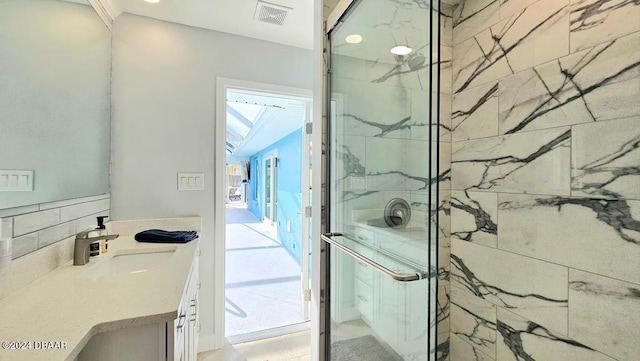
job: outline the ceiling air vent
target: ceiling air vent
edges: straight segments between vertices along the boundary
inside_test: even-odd
[[[258,1],[256,10],[255,15],[255,20],[278,25],[283,25],[288,15],[293,9],[291,8],[262,1]]]

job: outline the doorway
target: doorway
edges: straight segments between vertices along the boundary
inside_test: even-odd
[[[308,208],[310,204],[310,142],[306,124],[310,122],[312,91],[219,78],[217,98],[218,117],[216,143],[216,199],[226,200],[216,203],[216,224],[225,224],[216,228],[216,286],[215,303],[216,347],[221,347],[227,342],[233,343],[249,341],[309,329],[309,263],[310,249]]]

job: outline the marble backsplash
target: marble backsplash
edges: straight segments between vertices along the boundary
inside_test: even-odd
[[[451,181],[450,207],[451,257],[450,359],[454,361],[559,360],[603,360],[634,361],[640,359],[640,204],[640,3],[634,0],[466,0],[454,8],[452,44]]]

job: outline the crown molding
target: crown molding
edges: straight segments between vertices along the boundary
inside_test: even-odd
[[[104,22],[107,27],[111,30],[113,21],[123,12],[116,0],[88,0],[91,5],[100,17]]]

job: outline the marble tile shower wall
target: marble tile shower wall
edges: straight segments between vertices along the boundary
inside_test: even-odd
[[[564,360],[605,360],[634,361],[640,358],[640,186],[640,1],[626,0],[467,0],[453,9],[451,138],[452,142],[451,193],[451,264],[450,357],[452,361],[483,360]]]
[[[343,230],[353,223],[353,209],[382,209],[389,200],[396,197],[407,199],[416,214],[431,214],[424,222],[425,228],[430,220],[434,223],[436,210],[440,217],[439,224],[434,224],[434,229],[439,231],[440,240],[438,258],[439,284],[431,289],[433,295],[438,294],[437,317],[438,326],[437,351],[439,360],[447,359],[449,351],[449,288],[448,284],[449,262],[449,213],[451,137],[450,130],[451,98],[452,8],[433,9],[428,2],[419,1],[409,2],[391,0],[360,2],[358,8],[341,27],[344,33],[362,34],[365,40],[359,44],[341,44],[342,39],[333,39],[331,63],[332,118],[337,120],[340,148],[333,150],[336,161],[332,171],[337,174],[336,219],[343,221]],[[392,46],[405,43],[415,51],[404,58],[393,58],[389,52]],[[429,207],[429,193],[436,182],[440,188],[440,205]],[[440,52],[434,51],[430,60],[431,34],[443,33]],[[438,95],[438,78],[430,78],[429,61],[440,66],[440,87]],[[434,102],[441,100],[439,123],[435,107],[429,111],[430,93]],[[440,171],[430,173],[429,167],[436,164],[440,145]],[[433,29],[429,30],[430,18]]]
[[[451,117],[452,95],[452,52],[453,8],[442,3],[439,16],[440,31],[440,52],[439,95],[440,108],[438,125],[439,135],[438,143],[433,145],[439,147],[439,199],[437,224],[433,224],[439,231],[438,237],[439,243],[439,275],[437,298],[437,343],[436,361],[446,361],[450,359],[451,342],[450,337],[450,297],[451,290],[449,276],[450,269],[451,223],[450,211],[451,177]]]

